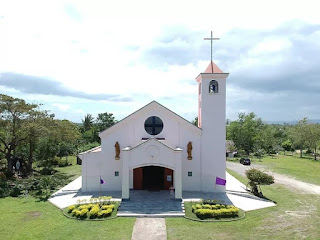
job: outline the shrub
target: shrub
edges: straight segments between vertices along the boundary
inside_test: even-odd
[[[210,204],[205,204],[201,206],[203,207],[201,208],[206,209],[212,209],[212,208]]]
[[[111,214],[112,210],[113,209],[109,208],[105,210],[102,210],[98,213],[98,217],[101,218],[101,217],[105,217]]]
[[[80,213],[80,217],[83,218],[87,217],[87,213],[90,211],[86,208],[85,208],[81,210]]]
[[[90,218],[96,218],[98,215],[99,209],[100,211],[99,206],[96,206],[96,205],[92,207],[89,213]]]
[[[219,204],[214,204],[216,205],[212,205],[212,209],[220,209],[221,207],[221,205]]]
[[[80,210],[80,211],[84,209],[88,209],[88,205],[82,205],[77,208]]]
[[[269,185],[274,183],[274,177],[261,171],[257,169],[252,168],[252,169],[247,170],[245,173],[247,177],[249,180],[249,184],[251,187],[251,191],[254,195],[259,196],[263,196],[262,192],[258,190],[258,185]]]
[[[202,209],[202,205],[201,204],[197,204],[195,205],[196,209]]]
[[[116,205],[111,204],[109,205],[105,205],[101,206],[101,209],[104,210],[109,209],[113,210],[115,206]]]
[[[6,176],[5,173],[1,172],[0,173],[0,180],[6,180]]]
[[[72,205],[68,207],[68,213],[70,213],[75,209],[75,205]]]
[[[213,211],[215,210],[207,209],[198,209],[194,211],[196,212],[195,213],[200,219],[209,218],[213,217]]]
[[[20,186],[16,185],[15,185],[10,192],[10,196],[13,197],[17,197],[21,194],[21,190]]]

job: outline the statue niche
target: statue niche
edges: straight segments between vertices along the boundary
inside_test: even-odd
[[[190,141],[187,145],[188,160],[192,160],[192,142]]]
[[[119,160],[120,158],[120,146],[118,142],[118,140],[115,144],[115,160]]]

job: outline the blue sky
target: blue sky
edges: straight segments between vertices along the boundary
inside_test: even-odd
[[[59,118],[80,122],[86,113],[90,113],[94,116],[103,112],[112,112],[119,120],[153,100],[157,101],[189,120],[197,116],[197,88],[195,77],[206,68],[210,60],[210,42],[202,39],[210,36],[210,31],[222,40],[213,42],[213,60],[223,71],[230,73],[227,83],[227,118],[235,120],[239,112],[253,112],[266,121],[283,121],[296,120],[306,117],[310,119],[320,119],[319,99],[320,85],[320,16],[317,10],[317,1],[228,1],[192,1],[192,5],[185,1],[74,1],[29,1],[0,1],[0,92],[6,94],[24,99],[29,102],[43,103],[42,108],[49,110]]]

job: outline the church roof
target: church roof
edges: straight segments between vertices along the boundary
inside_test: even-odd
[[[204,73],[223,73],[223,72],[216,64],[211,61],[206,69]]]
[[[150,141],[156,142],[168,148],[173,151],[179,151],[182,149],[178,148],[173,148],[167,144],[153,137],[152,137],[147,140],[142,142],[130,149],[131,150],[135,149],[136,148],[149,142]]]
[[[181,116],[164,106],[157,102],[158,101],[153,100],[153,101],[136,111],[132,113],[126,117],[119,121],[115,124],[109,128],[108,128],[103,131],[99,133],[100,138],[102,133],[112,131],[112,129],[115,129],[118,125],[123,123],[124,122],[128,121],[131,117],[139,112],[144,109],[147,108],[152,105],[156,105],[168,112],[179,119],[180,119],[188,125],[197,130],[198,131],[202,131],[202,129],[195,125],[190,122]]]

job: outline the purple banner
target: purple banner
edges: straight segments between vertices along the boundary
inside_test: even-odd
[[[226,180],[218,177],[216,177],[216,185],[226,185]]]
[[[100,176],[100,184],[105,184],[106,183]]]

